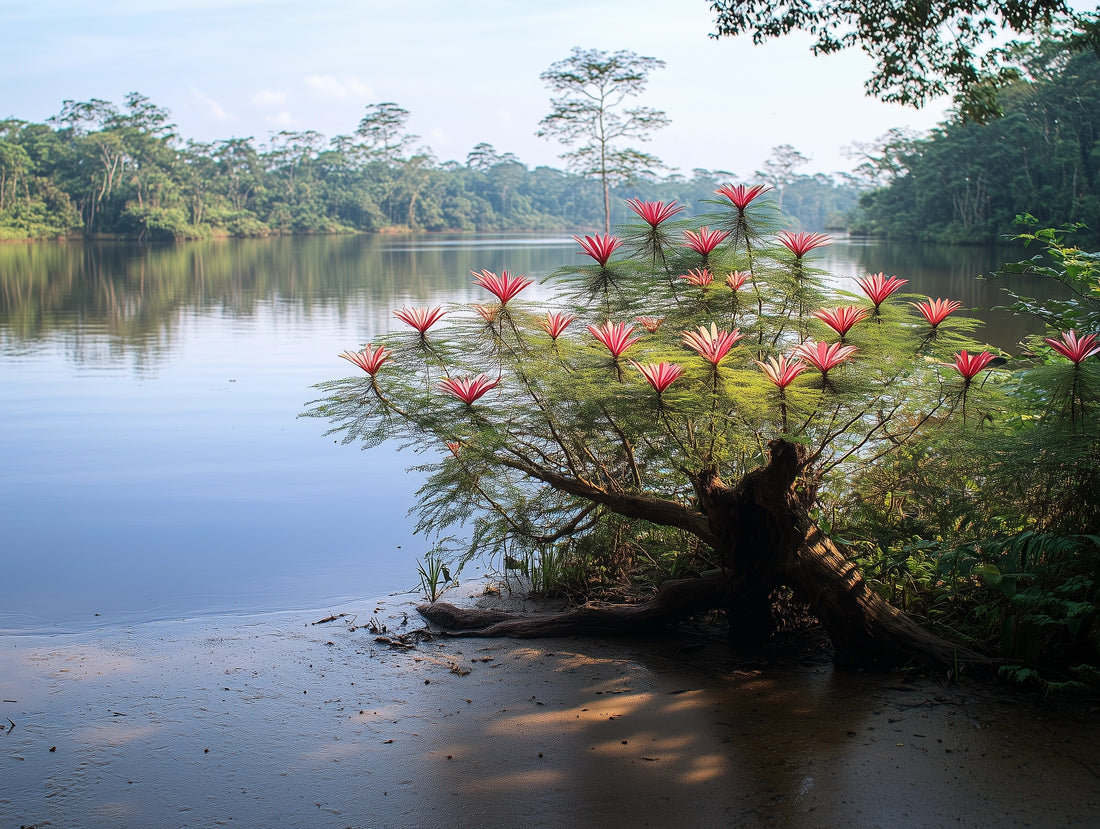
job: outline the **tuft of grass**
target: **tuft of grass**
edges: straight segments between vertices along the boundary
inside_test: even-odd
[[[417,568],[422,592],[429,602],[433,603],[439,600],[446,591],[455,583],[452,579],[447,563],[437,555],[429,553],[418,563]]]

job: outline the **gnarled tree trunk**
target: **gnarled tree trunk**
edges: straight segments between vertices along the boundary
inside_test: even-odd
[[[607,605],[591,603],[557,615],[521,616],[474,610],[462,610],[443,603],[420,606],[420,611],[430,622],[471,635],[528,637],[582,634],[638,633],[665,627],[713,607],[727,610],[732,638],[757,641],[774,629],[770,598],[777,587],[787,587],[814,613],[829,634],[840,663],[884,666],[915,658],[926,663],[951,664],[956,658],[977,659],[978,655],[929,633],[874,592],[854,565],[813,522],[809,510],[815,495],[812,483],[805,479],[806,460],[802,446],[779,440],[772,443],[769,464],[746,475],[733,486],[725,485],[713,471],[701,473],[694,481],[700,511],[707,521],[709,541],[723,557],[723,568],[698,578],[665,583],[651,601],[636,605]]]

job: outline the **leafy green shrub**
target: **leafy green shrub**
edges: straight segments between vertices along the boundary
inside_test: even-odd
[[[208,238],[210,234],[209,228],[190,224],[183,208],[144,207],[130,204],[125,208],[120,219],[121,228],[126,232],[135,234],[141,239],[151,241],[170,241]]]
[[[1009,660],[1001,675],[1051,689],[1079,688],[1100,676],[1100,445],[1100,256],[1066,244],[1066,236],[1077,227],[1036,229],[1033,217],[1023,215],[1021,242],[1042,244],[1043,251],[1028,261],[1006,265],[1003,271],[1055,282],[1067,289],[1065,299],[1038,300],[1013,293],[1012,311],[1036,316],[1049,326],[1048,337],[1031,336],[1001,374],[1002,410],[975,430],[934,434],[858,477],[840,503],[841,534],[852,539],[851,548],[878,588],[902,606],[966,632]]]

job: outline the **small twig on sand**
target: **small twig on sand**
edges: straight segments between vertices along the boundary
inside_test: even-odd
[[[404,650],[409,650],[414,649],[416,645],[402,640],[400,637],[375,636],[375,641],[393,648]]]
[[[347,613],[341,613],[337,614],[334,614],[310,624],[315,625],[329,623],[335,621],[348,615]]]

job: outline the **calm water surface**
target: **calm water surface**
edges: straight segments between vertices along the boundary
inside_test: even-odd
[[[349,373],[338,352],[359,346],[393,325],[392,309],[403,304],[484,300],[468,271],[506,269],[539,278],[578,255],[569,237],[462,237],[447,238],[320,238],[226,241],[169,246],[55,243],[0,247],[0,632],[37,632],[210,614],[324,608],[415,586],[415,561],[429,549],[406,516],[419,481],[403,470],[419,458],[383,448],[366,454],[323,437],[325,423],[296,417],[313,396],[312,384]],[[994,268],[1005,252],[846,241],[833,244],[817,261],[853,290],[852,277],[879,270],[909,278],[911,291],[959,299],[968,307],[985,308],[1003,301],[995,285],[973,278]],[[1029,330],[1025,322],[993,312],[982,334],[992,343],[1008,349]]]

